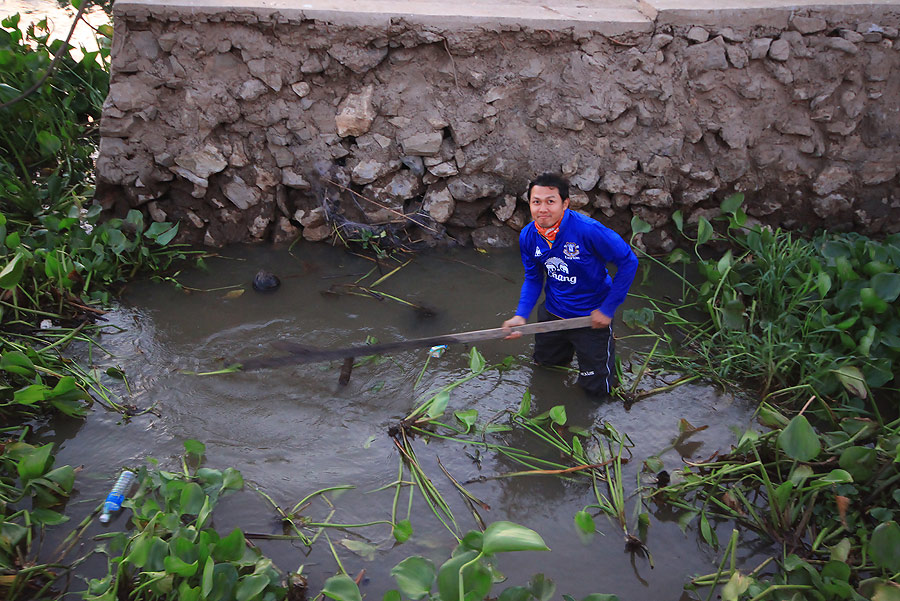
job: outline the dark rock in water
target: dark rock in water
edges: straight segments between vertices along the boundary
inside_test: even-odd
[[[260,270],[254,278],[252,283],[253,289],[259,292],[271,292],[277,289],[280,285],[280,279],[273,274],[263,270]]]
[[[660,488],[668,486],[671,480],[670,474],[665,470],[661,470],[657,475],[657,487]]]

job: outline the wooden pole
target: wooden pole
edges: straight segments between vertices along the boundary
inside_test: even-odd
[[[563,319],[526,324],[512,329],[496,328],[399,341],[370,345],[360,345],[337,349],[320,349],[286,341],[276,342],[274,346],[289,353],[281,356],[249,359],[241,363],[241,369],[245,371],[319,362],[387,353],[386,352],[453,344],[465,344],[487,340],[504,338],[512,332],[518,332],[524,335],[590,327],[591,316],[574,318]]]

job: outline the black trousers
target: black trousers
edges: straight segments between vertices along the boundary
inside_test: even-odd
[[[566,365],[570,363],[576,353],[579,369],[578,385],[591,395],[601,396],[608,395],[617,383],[615,373],[615,345],[611,325],[606,328],[584,328],[536,334],[533,358],[539,365],[551,366]],[[542,302],[537,313],[538,321],[548,321],[561,318],[549,313]]]

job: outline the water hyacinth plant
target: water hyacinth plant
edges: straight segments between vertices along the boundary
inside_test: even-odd
[[[648,307],[623,312],[625,324],[649,332],[666,342],[666,349],[656,354],[658,362],[683,373],[700,375],[725,385],[740,381],[756,385],[763,397],[795,402],[814,394],[821,399],[832,398],[841,402],[828,408],[830,414],[878,413],[874,393],[886,400],[898,398],[894,376],[900,355],[900,241],[897,233],[880,242],[855,234],[821,234],[810,241],[790,232],[747,225],[747,217],[741,208],[743,195],[733,195],[722,204],[724,235],[717,235],[711,223],[701,218],[694,244],[695,260],[682,250],[674,251],[666,261],[647,256],[682,278],[682,299],[666,300],[641,297]],[[700,248],[712,241],[729,244],[729,249],[719,258],[704,258]],[[699,271],[700,282],[695,282],[674,268],[689,263]],[[645,225],[635,217],[634,232],[646,231]],[[673,218],[679,230],[685,231],[678,211]]]
[[[287,594],[284,575],[254,547],[249,546],[242,531],[236,528],[224,536],[212,527],[212,513],[220,497],[243,487],[243,477],[233,468],[222,470],[199,467],[205,448],[199,441],[185,441],[185,452],[180,473],[142,467],[138,472],[139,490],[122,505],[132,511],[130,531],[110,533],[97,537],[105,542],[100,550],[107,555],[109,572],[105,577],[91,580],[82,598],[88,601],[111,601],[119,598],[196,600],[201,599],[259,599],[269,601],[284,599]]]
[[[48,594],[59,578],[65,577],[70,566],[57,562],[38,561],[44,529],[67,522],[69,518],[57,511],[71,493],[75,479],[75,469],[68,465],[55,467],[51,444],[36,446],[24,442],[28,428],[12,427],[0,430],[2,454],[0,454],[0,590],[8,601],[36,599]]]

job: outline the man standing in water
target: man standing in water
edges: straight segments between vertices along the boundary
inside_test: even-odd
[[[538,307],[538,321],[586,316],[591,315],[591,328],[536,334],[533,358],[540,365],[565,365],[577,354],[579,369],[579,385],[590,394],[598,396],[608,395],[616,384],[614,345],[612,322],[616,309],[624,300],[636,274],[638,260],[628,244],[615,232],[595,220],[569,209],[569,184],[562,176],[545,172],[529,184],[528,197],[532,220],[520,233],[519,242],[525,276],[515,316],[505,321],[503,327],[510,330],[525,323],[540,295],[546,270],[545,301]],[[606,267],[609,262],[617,266],[615,277],[611,278]],[[516,332],[511,332],[509,339],[521,336]]]

